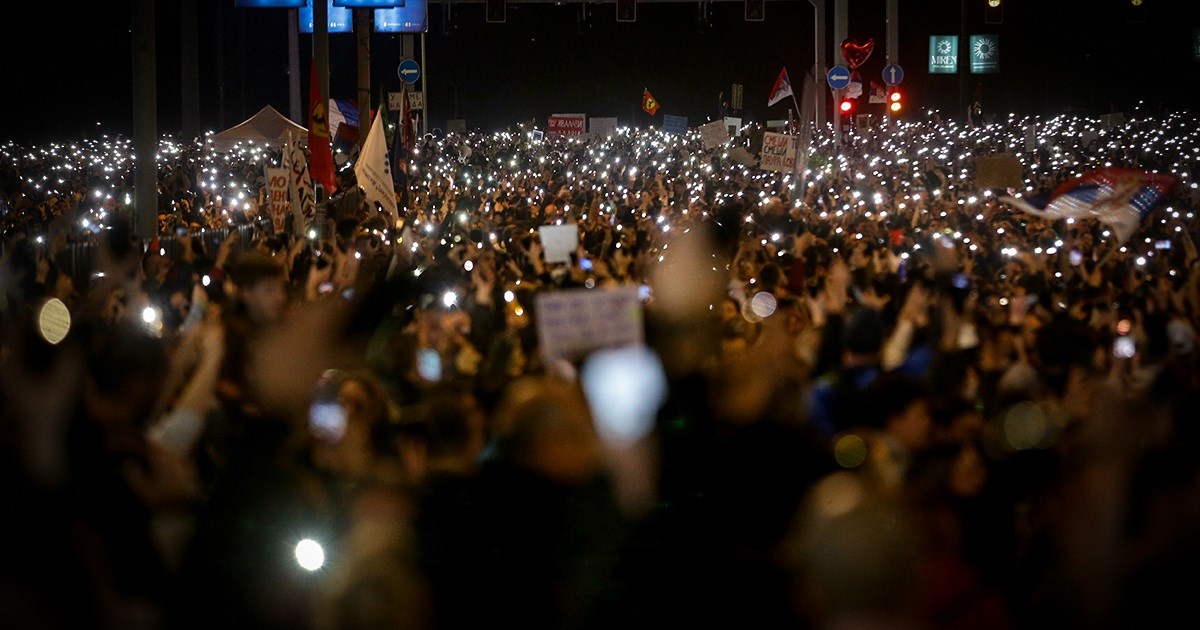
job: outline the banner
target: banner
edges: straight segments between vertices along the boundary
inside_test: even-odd
[[[699,129],[703,146],[706,149],[712,149],[725,144],[730,140],[728,130],[723,120],[717,120],[700,126]]]
[[[975,74],[986,74],[999,72],[999,58],[998,35],[991,34],[987,35],[970,35],[970,73]]]
[[[662,128],[664,132],[682,134],[686,134],[688,129],[688,120],[686,116],[681,116],[664,114]]]
[[[289,170],[285,168],[267,167],[266,172],[268,195],[268,207],[274,233],[282,233],[286,225],[286,216],[290,208],[288,195],[289,181]]]
[[[395,189],[389,163],[389,155],[385,136],[383,118],[385,114],[381,111],[376,114],[354,167],[358,185],[363,189],[365,198],[372,207],[377,203],[388,216],[388,226],[394,226],[398,217]]]
[[[589,135],[595,138],[606,137],[614,133],[618,125],[618,119],[614,117],[593,117],[588,120],[588,131]]]
[[[958,36],[952,35],[930,35],[929,74],[956,74],[958,70]]]
[[[546,363],[561,359],[570,361],[585,358],[588,353],[603,348],[643,344],[644,340],[643,308],[637,285],[628,284],[610,289],[571,289],[540,292],[535,296],[535,318],[539,345]]]
[[[586,127],[586,114],[554,114],[549,117],[546,131],[546,135],[552,138],[560,136],[576,137],[582,136]]]
[[[343,7],[334,7],[332,0],[326,0],[328,6],[327,21],[327,33],[352,33],[353,14],[351,9]],[[311,1],[307,1],[298,11],[299,32],[309,34],[314,33],[314,11]]]
[[[988,156],[981,156],[976,158],[976,186],[978,190],[1001,189],[1020,189],[1024,187],[1021,163],[1015,156],[1003,154]]]
[[[759,165],[760,169],[792,174],[795,168],[796,148],[796,137],[773,132],[764,132],[763,137],[763,142]]]
[[[403,6],[392,8],[382,8],[374,10],[374,32],[379,33],[425,33],[428,29],[428,21],[427,0],[406,0]]]
[[[307,230],[315,219],[316,212],[314,190],[304,149],[296,141],[289,141],[285,153],[285,166],[289,171],[289,193],[293,215],[293,228],[299,234]]]

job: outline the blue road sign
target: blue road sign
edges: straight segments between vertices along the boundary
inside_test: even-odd
[[[884,81],[888,86],[895,86],[902,82],[904,77],[904,70],[897,64],[889,64],[883,68],[882,76]]]
[[[415,60],[411,59],[405,59],[398,65],[398,75],[401,80],[408,84],[415,84],[419,79],[421,72],[420,66]]]
[[[839,65],[831,68],[827,74],[827,82],[832,89],[837,90],[846,88],[851,83],[851,72],[847,67]]]

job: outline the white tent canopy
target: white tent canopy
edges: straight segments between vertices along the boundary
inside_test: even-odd
[[[254,142],[272,144],[285,142],[290,136],[302,142],[307,141],[307,129],[284,116],[268,104],[252,117],[234,126],[215,134],[210,138],[218,150],[230,149],[238,142]]]

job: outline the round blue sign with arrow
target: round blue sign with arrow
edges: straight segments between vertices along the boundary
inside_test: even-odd
[[[885,83],[889,86],[895,86],[902,82],[904,77],[904,72],[898,64],[890,64],[885,66],[882,73],[882,77]]]
[[[402,60],[398,67],[398,75],[401,80],[408,84],[415,84],[418,80],[421,73],[420,65],[412,58]]]
[[[832,89],[837,90],[846,88],[851,83],[851,72],[846,66],[838,65],[831,68],[827,74],[827,82]]]

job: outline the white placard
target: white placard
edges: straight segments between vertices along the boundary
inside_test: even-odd
[[[574,223],[559,225],[544,225],[539,227],[539,233],[545,261],[552,263],[570,263],[572,254],[576,251],[579,243],[579,234],[578,225]]]
[[[730,137],[724,121],[715,121],[702,125],[699,128],[703,145],[705,149],[712,149],[722,145],[729,141]]]
[[[643,308],[637,285],[624,285],[610,289],[570,289],[549,291],[538,294],[535,299],[535,314],[539,344],[545,361],[564,360],[577,360],[598,349],[644,343]]]

